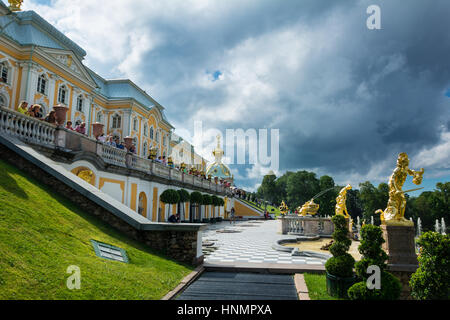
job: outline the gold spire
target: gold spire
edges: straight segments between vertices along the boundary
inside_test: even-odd
[[[216,160],[216,162],[220,163],[221,161],[222,156],[224,155],[224,151],[221,149],[221,145],[220,140],[221,142],[221,137],[219,134],[217,137],[217,146],[215,150],[211,153],[215,156]]]
[[[23,0],[8,0],[9,4],[10,4],[9,9],[12,11],[21,11],[21,6],[23,2]]]

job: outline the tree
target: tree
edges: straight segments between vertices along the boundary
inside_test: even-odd
[[[215,208],[219,206],[220,206],[220,202],[219,200],[220,198],[214,195],[211,197],[213,209],[214,210],[213,215],[215,218]]]
[[[212,200],[211,196],[207,195],[208,194],[203,194],[202,197],[202,203],[200,204],[207,206],[207,205],[211,205],[212,204]],[[206,207],[205,208],[206,210]]]
[[[282,176],[276,180],[276,195],[273,204],[275,204],[275,206],[279,206],[280,205],[282,201],[287,199],[287,190],[286,192],[287,186],[287,181],[290,176],[294,174],[294,172],[287,171],[283,176]]]
[[[175,204],[176,204],[180,201],[180,197],[177,191],[172,189],[168,189],[163,192],[160,197],[160,201],[161,201],[166,204],[170,204],[169,205],[169,217],[171,212],[171,207],[170,205]]]
[[[265,175],[263,179],[261,186],[258,188],[258,192],[259,196],[268,201],[272,203],[276,201],[277,197],[277,191],[276,176],[274,175]]]
[[[381,190],[376,188],[368,181],[360,184],[360,198],[363,204],[363,218],[367,224],[370,222],[372,216],[376,217],[375,211],[379,209],[385,210],[387,203],[382,203],[382,197],[380,194]],[[380,189],[383,190],[384,186]],[[378,219],[379,222],[379,216]]]
[[[196,209],[196,217],[199,217],[199,207],[202,203],[203,199],[202,194],[199,192],[196,191],[192,192],[190,196],[190,200],[191,204],[195,205]],[[200,213],[200,218],[201,216],[201,211]]]
[[[363,212],[363,204],[359,196],[359,190],[352,189],[347,191],[347,199],[346,203],[348,212],[351,217],[354,221],[356,221],[358,216],[362,218]]]
[[[183,212],[184,218],[186,213],[185,211],[185,207],[184,205],[185,203],[190,201],[190,196],[189,192],[183,189],[181,189],[177,191],[179,195],[180,199],[179,202],[183,204],[182,206],[183,208]]]
[[[320,205],[318,213],[320,216],[324,216],[328,215],[333,216],[335,212],[336,200],[338,194],[337,190],[330,190],[318,198],[317,202]],[[334,179],[329,176],[325,175],[319,179],[320,192],[335,187]]]
[[[319,181],[316,177],[315,173],[304,171],[300,171],[288,176],[286,187],[287,199],[286,197],[288,207],[293,209],[298,207],[302,205],[313,198],[317,194],[320,192],[320,186]]]

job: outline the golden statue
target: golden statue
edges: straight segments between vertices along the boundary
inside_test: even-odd
[[[91,170],[82,170],[76,175],[80,178],[89,183],[91,183],[93,178],[94,174]]]
[[[21,11],[21,6],[23,2],[23,0],[8,0],[9,4],[10,4],[9,9],[12,11]]]
[[[282,203],[279,208],[281,214],[284,215],[289,211],[289,209],[283,200]]]
[[[159,151],[155,148],[151,148],[150,151],[150,160],[155,160],[157,156],[157,151]]]
[[[347,195],[347,191],[352,189],[352,186],[349,184],[341,190],[336,200],[335,213],[337,215],[342,215],[346,218],[350,217],[347,210],[346,203]]]
[[[377,210],[376,213],[381,213],[380,218],[383,225],[406,226],[414,226],[413,222],[404,218],[406,203],[405,193],[422,189],[423,188],[415,189],[416,190],[401,191],[408,175],[413,176],[413,183],[417,185],[421,185],[423,178],[424,171],[423,167],[420,171],[416,171],[409,169],[409,159],[407,153],[401,153],[398,157],[397,166],[389,180],[389,201],[385,210]]]
[[[310,216],[316,215],[320,207],[318,203],[317,205],[314,201],[314,199],[312,199],[304,204],[303,206],[298,208],[297,210],[299,211],[299,215],[303,216],[312,215]]]

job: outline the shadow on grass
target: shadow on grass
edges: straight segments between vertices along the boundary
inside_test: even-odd
[[[14,178],[10,176],[9,172],[5,170],[0,170],[0,180],[2,183],[0,184],[0,188],[4,189],[6,192],[11,193],[23,199],[27,199],[29,198],[26,192],[19,186]]]

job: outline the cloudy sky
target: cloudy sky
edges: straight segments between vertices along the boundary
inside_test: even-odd
[[[437,181],[450,181],[450,6],[449,0],[422,1],[386,0],[352,1],[282,0],[136,0],[132,1],[118,0],[99,1],[83,0],[25,0],[23,9],[36,11],[88,52],[85,64],[106,78],[130,78],[164,106],[170,121],[184,137],[187,130],[193,133],[195,119],[203,121],[204,129],[215,128],[223,132],[227,129],[280,129],[279,151],[280,165],[276,173],[303,169],[330,175],[340,184],[371,181],[375,184],[386,182],[394,167],[398,153],[407,152],[411,159],[411,169],[426,168],[423,186],[432,190]],[[268,169],[258,164],[232,166],[238,185],[250,189],[255,189]],[[368,30],[366,23],[368,6],[376,4],[381,8],[381,30]],[[214,140],[210,137],[204,141],[203,151],[208,158]]]

